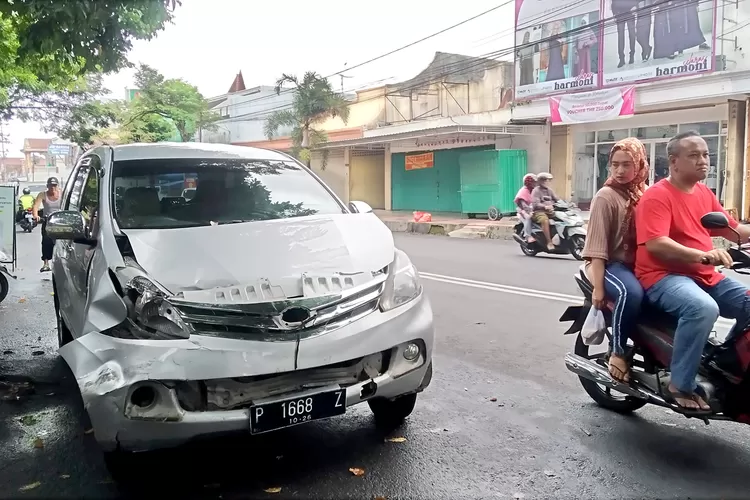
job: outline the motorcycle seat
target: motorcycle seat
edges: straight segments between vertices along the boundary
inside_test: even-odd
[[[677,324],[677,318],[653,305],[644,297],[641,314],[638,323],[647,325],[651,327],[659,329],[672,336]],[[593,290],[593,286],[586,273],[585,264],[579,267],[579,274],[580,278],[587,289],[586,291],[587,299],[590,299]]]

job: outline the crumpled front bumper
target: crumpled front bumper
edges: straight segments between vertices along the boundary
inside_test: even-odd
[[[194,335],[188,340],[145,341],[119,339],[97,333],[87,334],[61,348],[60,353],[69,365],[77,381],[97,439],[104,450],[143,451],[180,445],[200,436],[234,432],[249,432],[249,409],[190,411],[183,409],[172,386],[173,382],[223,379],[285,373],[331,365],[384,352],[389,352],[390,361],[383,372],[372,378],[347,387],[347,407],[375,397],[390,398],[423,390],[429,383],[428,369],[431,363],[434,335],[432,311],[427,297],[423,294],[408,304],[386,313],[376,312],[332,332],[296,342],[265,342],[218,338]],[[157,394],[154,404],[144,409],[132,405],[133,391],[146,384]],[[412,362],[403,357],[403,350],[410,341],[422,346],[420,356]],[[326,389],[319,388],[267,399],[280,399]],[[252,400],[257,404],[266,400]]]

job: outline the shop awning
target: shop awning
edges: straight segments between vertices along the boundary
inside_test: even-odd
[[[546,134],[546,127],[542,125],[456,125],[407,131],[388,134],[372,135],[368,137],[365,131],[365,137],[355,139],[336,141],[332,141],[318,147],[317,149],[332,149],[346,147],[355,147],[363,149],[383,149],[386,145],[394,142],[412,139],[421,139],[426,140],[448,136],[454,136],[457,140],[466,139],[474,139],[482,135],[489,137],[520,135],[542,136]]]

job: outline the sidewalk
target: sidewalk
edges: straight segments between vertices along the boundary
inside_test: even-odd
[[[375,214],[381,219],[392,232],[404,232],[439,235],[462,238],[475,239],[479,238],[500,239],[512,239],[513,227],[516,223],[516,217],[505,217],[496,221],[491,221],[487,219],[471,219],[459,213],[432,213],[432,222],[413,222],[413,211],[397,211],[375,210]]]

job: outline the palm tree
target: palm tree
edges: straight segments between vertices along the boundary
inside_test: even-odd
[[[290,83],[294,86],[294,96],[291,108],[277,111],[270,115],[265,124],[264,131],[270,141],[281,127],[292,127],[292,154],[310,166],[310,150],[321,144],[327,142],[327,136],[324,131],[316,130],[314,126],[323,122],[330,117],[340,117],[346,125],[349,115],[349,103],[341,94],[337,94],[327,80],[314,72],[306,72],[300,82],[297,77],[284,74],[276,81],[275,92],[280,94],[284,84]],[[322,168],[326,167],[328,150],[323,150],[323,159]]]

